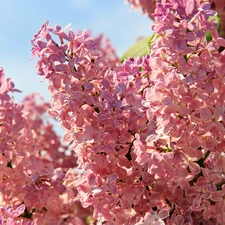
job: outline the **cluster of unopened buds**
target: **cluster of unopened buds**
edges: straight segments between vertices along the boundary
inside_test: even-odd
[[[142,6],[145,12],[154,12],[151,16],[154,20],[153,35],[149,44],[150,54],[128,58],[121,63],[109,41],[102,36],[93,39],[89,31],[75,33],[68,27],[62,28],[57,25],[54,29],[47,21],[34,36],[32,43],[32,54],[39,57],[36,66],[38,75],[43,76],[43,80],[48,80],[52,103],[46,103],[38,93],[26,97],[22,104],[15,103],[9,92],[18,91],[11,80],[4,77],[3,69],[0,70],[0,191],[0,224],[13,225],[54,224],[83,225],[87,224],[132,225],[225,225],[225,44],[225,39],[219,36],[216,21],[210,18],[216,15],[215,11],[211,10],[209,2],[197,0],[173,0],[158,2],[153,6],[141,1],[128,1],[134,6]],[[61,142],[47,118],[46,112],[60,123],[65,132]],[[205,32],[210,32],[211,40],[207,40]]]

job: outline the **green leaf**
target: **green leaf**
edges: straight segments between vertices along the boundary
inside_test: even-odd
[[[154,35],[154,34],[151,36],[143,38],[130,47],[122,56],[121,58],[121,62],[122,62],[126,59],[133,57],[133,58],[137,56],[137,55],[141,56],[145,56],[145,55],[150,53],[150,48],[151,40],[153,39]]]

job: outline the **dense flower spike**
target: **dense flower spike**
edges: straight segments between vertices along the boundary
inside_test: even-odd
[[[220,203],[220,197],[216,194],[222,191],[224,180],[220,166],[216,167],[211,165],[221,165],[225,130],[223,121],[224,113],[224,99],[219,91],[224,89],[223,74],[223,58],[225,42],[216,32],[217,24],[208,18],[216,13],[210,9],[209,3],[202,3],[198,1],[174,1],[156,3],[156,9],[153,15],[156,20],[152,30],[156,33],[151,45],[151,54],[144,57],[130,58],[121,65],[112,65],[107,55],[99,46],[98,39],[91,39],[86,32],[75,34],[70,29],[67,33],[64,29],[58,27],[54,29],[45,23],[32,42],[34,51],[40,58],[37,64],[37,72],[49,80],[49,89],[52,94],[52,106],[48,113],[58,119],[65,131],[64,140],[78,156],[78,168],[83,171],[75,178],[74,186],[78,192],[78,198],[84,208],[92,206],[94,210],[93,215],[101,225],[107,221],[111,224],[180,224],[221,223],[223,214],[216,209]],[[205,35],[206,31],[210,31],[212,35],[212,41],[207,41]],[[57,34],[60,41],[55,40],[53,34]]]
[[[69,153],[66,147],[61,144],[59,136],[54,132],[49,120],[44,119],[46,113],[50,106],[49,103],[45,103],[42,97],[38,94],[34,94],[26,97],[21,105],[14,102],[12,97],[10,97],[9,92],[19,91],[14,89],[14,85],[9,79],[5,79],[3,70],[1,67],[1,81],[0,86],[1,90],[0,107],[0,130],[1,134],[0,141],[0,149],[1,153],[0,160],[1,173],[0,196],[1,201],[0,224],[20,224],[22,225],[43,224],[43,217],[47,223],[62,224],[66,221],[79,221],[82,225],[85,218],[90,215],[90,210],[82,210],[80,204],[76,199],[76,191],[71,183],[73,183],[75,174],[70,171],[77,166],[75,153]],[[12,209],[16,207],[16,211]],[[77,207],[77,211],[73,210]],[[79,213],[82,212],[83,216]]]
[[[49,81],[49,90],[52,96],[51,103],[46,103],[39,94],[28,95],[21,104],[15,103],[9,92],[17,91],[10,79],[5,79],[3,69],[0,69],[0,172],[1,176],[0,191],[1,206],[0,217],[0,224],[71,224],[147,225],[151,224],[160,225],[216,224],[221,225],[225,223],[224,207],[225,179],[225,138],[225,100],[224,71],[225,40],[218,34],[216,21],[210,18],[217,13],[211,9],[218,7],[219,1],[215,1],[211,7],[208,1],[188,0],[188,1],[174,0],[156,2],[138,0],[129,2],[135,6],[141,6],[145,12],[150,13],[155,22],[153,26],[154,36],[150,44],[151,53],[143,57],[129,58],[121,64],[108,40],[101,35],[93,39],[89,31],[75,33],[68,27],[62,28],[58,25],[53,29],[47,21],[35,35],[32,41],[32,57],[40,57],[36,65],[37,73]],[[63,142],[68,146],[63,145],[47,117],[46,112],[57,120],[64,130]],[[213,40],[207,40],[205,32],[210,32]]]
[[[137,9],[141,8],[143,13],[148,15],[152,20],[155,20],[155,18],[153,14],[156,8],[156,3],[161,3],[161,0],[125,0],[125,2],[130,4],[131,8]],[[225,8],[223,7],[224,3],[224,1],[222,0],[199,0],[198,2],[204,3],[205,2],[210,2],[211,6],[211,9],[215,10],[218,14],[218,17],[220,21],[220,29],[219,27],[220,35],[221,37],[225,38]],[[194,1],[190,0],[187,4],[189,4],[190,7],[192,7]],[[171,2],[173,4],[177,4],[177,1],[173,1],[172,0],[168,1]]]

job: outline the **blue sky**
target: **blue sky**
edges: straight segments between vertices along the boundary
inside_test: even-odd
[[[47,81],[40,82],[41,77],[36,75],[35,64],[35,60],[30,61],[31,55],[31,48],[30,41],[33,36],[45,21],[49,21],[51,26],[58,24],[63,27],[71,22],[73,31],[81,29],[91,29],[93,36],[102,33],[111,40],[112,45],[117,49],[119,56],[131,45],[135,42],[137,37],[142,36],[147,36],[151,34],[151,20],[146,16],[141,15],[140,11],[136,12],[130,9],[129,5],[125,4],[123,0],[66,0],[62,1],[44,0],[35,1],[31,0],[7,0],[1,1],[0,10],[1,17],[0,24],[0,65],[4,68],[6,76],[12,78],[17,88],[23,91],[21,94],[15,94],[15,98],[18,102],[26,95],[33,92],[41,92],[48,101],[50,98],[47,88]]]

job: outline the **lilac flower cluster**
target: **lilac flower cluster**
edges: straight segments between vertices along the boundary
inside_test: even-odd
[[[89,31],[75,33],[68,27],[62,28],[58,25],[53,29],[47,21],[34,36],[32,43],[32,55],[40,57],[36,65],[37,73],[47,80],[52,98],[50,106],[36,95],[27,96],[21,106],[15,104],[7,92],[16,90],[10,80],[5,80],[1,72],[0,95],[2,111],[0,115],[0,130],[3,134],[0,142],[2,175],[1,192],[2,206],[0,216],[0,224],[69,224],[150,225],[221,225],[225,223],[225,121],[225,49],[225,40],[218,34],[216,21],[210,18],[216,14],[208,2],[197,0],[166,0],[155,3],[153,17],[155,22],[153,26],[154,36],[151,41],[149,55],[128,58],[121,64],[109,41],[102,36],[93,39]],[[68,145],[68,150],[59,140],[49,123],[43,122],[43,116],[46,111],[60,123],[64,130],[63,142]],[[145,12],[153,12],[151,1],[130,1],[134,5],[142,4]],[[207,40],[205,32],[211,32],[212,41]]]

